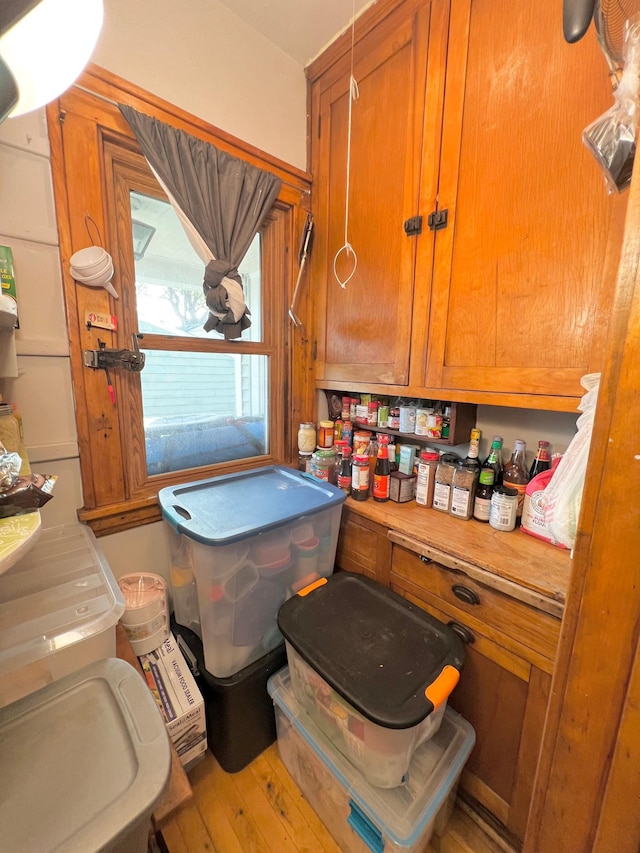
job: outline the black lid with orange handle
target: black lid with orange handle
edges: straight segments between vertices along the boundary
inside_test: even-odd
[[[342,572],[314,582],[284,603],[278,613],[278,625],[285,638],[304,660],[341,696],[369,720],[386,728],[405,729],[417,725],[446,700],[457,683],[465,655],[464,644],[452,629],[392,591],[363,576]]]

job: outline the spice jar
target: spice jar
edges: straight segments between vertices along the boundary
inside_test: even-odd
[[[472,518],[475,492],[479,474],[479,468],[468,460],[461,460],[457,465],[453,474],[451,498],[450,514],[463,519],[468,520]]]
[[[322,420],[319,424],[318,446],[321,448],[328,448],[332,447],[334,439],[334,423],[330,420]]]
[[[298,470],[305,473],[311,473],[312,452],[299,451],[298,456]]]
[[[502,485],[494,487],[492,495],[489,520],[489,524],[496,529],[502,531],[512,531],[515,527],[517,514],[519,493],[517,489],[507,487]]]
[[[369,493],[369,455],[358,454],[353,456],[352,463],[352,477],[351,496],[354,500],[363,501],[368,499]]]
[[[316,432],[314,424],[309,422],[299,424],[298,437],[298,450],[303,453],[311,453],[315,450],[316,444]]]
[[[443,454],[440,459],[436,471],[433,501],[432,508],[448,513],[451,505],[451,490],[454,474],[459,458],[453,454]]]
[[[435,477],[439,460],[439,455],[438,451],[423,450],[420,455],[420,459],[418,465],[416,492],[415,499],[417,504],[427,507],[431,507],[433,503],[433,496],[435,485]]]
[[[358,454],[363,455],[368,454],[368,450],[371,439],[371,433],[367,431],[362,431],[358,430],[353,432],[353,450],[354,456]]]
[[[399,430],[400,413],[400,409],[397,407],[392,407],[389,411],[387,426],[390,429]]]

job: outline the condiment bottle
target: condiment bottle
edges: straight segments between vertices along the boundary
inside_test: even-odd
[[[537,453],[529,471],[529,480],[533,479],[533,477],[542,472],[551,468],[550,447],[550,443],[547,441],[539,441]]]
[[[494,486],[495,473],[493,468],[482,468],[479,472],[479,481],[476,490],[474,502],[473,517],[477,520],[484,522],[489,522],[491,502]]]
[[[328,448],[333,445],[334,437],[334,423],[330,420],[322,420],[319,424],[319,429],[318,446],[322,448]]]
[[[516,439],[514,445],[514,450],[509,462],[505,467],[503,473],[503,483],[510,488],[516,489],[518,496],[518,503],[517,516],[520,517],[522,513],[526,486],[529,480],[529,475],[526,466],[526,442],[520,439]]]
[[[418,466],[418,470],[415,499],[417,504],[430,508],[433,503],[433,497],[435,485],[435,479],[439,458],[439,454],[437,451],[423,450],[420,455]]]
[[[470,441],[468,453],[465,461],[470,462],[471,466],[480,469],[479,450],[479,444],[481,436],[481,431],[476,428],[472,428],[470,435]]]
[[[373,497],[375,501],[383,502],[389,500],[390,482],[390,469],[388,453],[388,443],[381,442],[379,446],[377,458],[374,471],[373,486]]]
[[[339,467],[337,477],[337,486],[347,494],[351,494],[352,480],[352,470],[351,449],[348,445],[342,448],[342,456]]]
[[[369,495],[369,455],[355,454],[352,460],[352,475],[351,496],[354,500],[361,501],[367,500]]]
[[[490,452],[482,464],[482,468],[492,468],[494,471],[494,485],[498,485],[502,483],[503,468],[501,448],[502,449],[503,440],[501,436],[494,435],[492,441]]]

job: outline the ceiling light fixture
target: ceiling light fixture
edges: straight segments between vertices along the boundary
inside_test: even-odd
[[[64,92],[77,78],[89,60],[96,44],[103,22],[103,0],[3,0],[0,4],[0,120],[30,112],[48,103]]]
[[[156,232],[156,228],[138,220],[132,219],[133,252],[135,261],[142,260],[146,252],[152,238]]]

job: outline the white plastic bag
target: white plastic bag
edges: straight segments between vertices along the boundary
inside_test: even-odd
[[[578,408],[582,413],[577,420],[577,433],[571,441],[543,495],[542,506],[545,522],[553,538],[569,549],[574,547],[590,445],[600,379],[600,373],[584,375],[581,380],[581,385],[588,391],[582,398]]]

